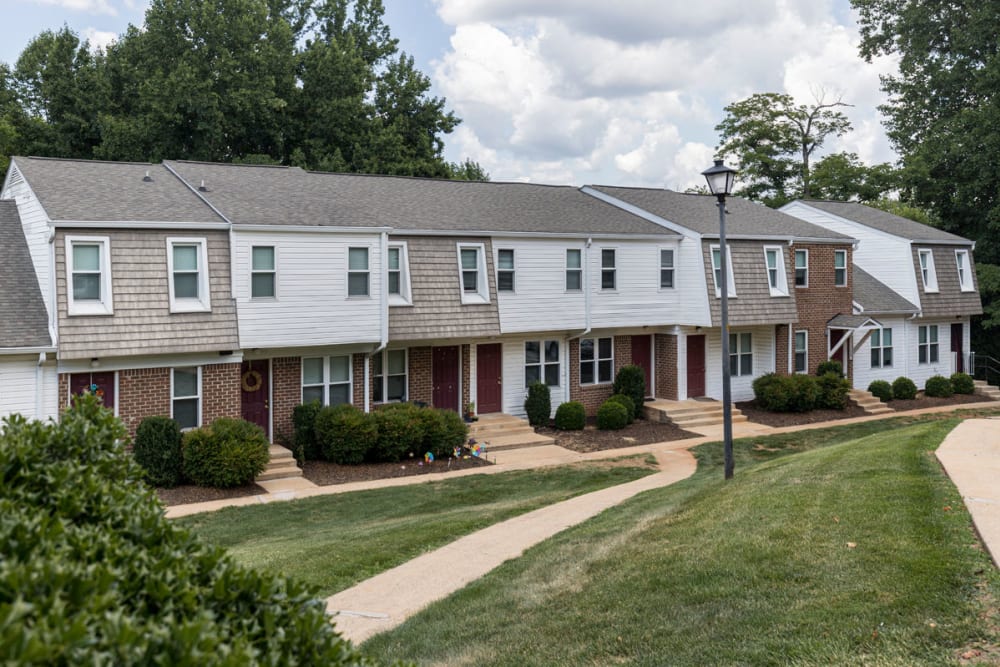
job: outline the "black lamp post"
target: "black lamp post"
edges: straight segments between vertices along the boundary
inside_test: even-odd
[[[722,159],[716,159],[712,167],[702,172],[708,183],[709,190],[718,200],[720,232],[720,275],[722,368],[723,390],[724,466],[724,475],[727,480],[734,476],[731,397],[731,378],[729,344],[728,309],[728,255],[726,237],[726,221],[725,198],[731,193],[737,171],[724,165]]]

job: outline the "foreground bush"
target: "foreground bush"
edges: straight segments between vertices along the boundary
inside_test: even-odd
[[[902,376],[893,381],[892,388],[893,398],[903,400],[911,400],[917,397],[917,388],[914,382],[908,378]]]
[[[850,388],[850,382],[840,375],[833,372],[829,372],[817,378],[817,384],[819,392],[816,402],[816,407],[822,409],[844,410],[848,404],[848,395]]]
[[[431,452],[438,458],[451,455],[455,447],[465,445],[468,439],[468,427],[459,414],[453,411],[426,407],[419,410],[423,428],[423,441],[420,447],[421,452]]]
[[[602,404],[598,410],[596,419],[598,428],[604,430],[618,430],[624,428],[629,422],[629,415],[626,406],[620,402],[608,400]]]
[[[555,428],[562,430],[582,430],[586,424],[586,416],[585,409],[582,403],[575,401],[570,401],[560,404],[556,411],[554,422]]]
[[[381,462],[393,462],[424,455],[422,450],[425,432],[425,423],[422,417],[422,412],[434,408],[420,408],[410,403],[398,403],[383,406],[369,415],[374,421],[377,431],[377,437],[373,455],[374,459]]]
[[[269,460],[269,442],[261,427],[241,419],[219,418],[209,426],[190,430],[183,435],[184,475],[197,485],[220,488],[227,488],[248,484],[265,469]]]
[[[840,377],[844,376],[842,363],[837,360],[828,360],[818,364],[816,376],[821,377],[829,373],[833,373]]]
[[[325,603],[310,596],[302,585],[238,566],[220,549],[208,546],[166,520],[153,492],[140,481],[144,472],[125,451],[127,434],[120,422],[93,397],[79,397],[58,423],[28,422],[16,415],[7,420],[0,441],[0,619],[0,663],[16,665],[281,664],[372,665],[337,634],[325,614]]]
[[[892,386],[888,381],[882,380],[876,380],[871,382],[867,389],[872,395],[878,398],[883,402],[887,402],[893,399],[893,393]]]
[[[175,420],[162,416],[152,416],[142,420],[137,429],[132,452],[136,462],[146,471],[148,482],[153,486],[170,488],[179,485],[183,480],[182,436],[179,426]]]
[[[959,394],[971,394],[975,393],[975,388],[974,379],[969,375],[963,372],[956,372],[950,376],[951,383],[954,393]]]
[[[752,384],[756,404],[762,409],[774,412],[786,412],[789,402],[791,389],[789,382],[785,382],[786,376],[781,376],[774,373],[768,373],[755,379]]]
[[[378,428],[373,418],[359,409],[349,404],[323,407],[317,416],[315,423],[316,436],[325,459],[337,464],[361,464],[374,450],[378,441]]]
[[[629,365],[621,368],[616,375],[613,386],[613,393],[627,396],[633,400],[633,418],[641,418],[643,406],[646,394],[645,373],[643,369],[636,365]]]
[[[633,424],[635,417],[635,404],[633,400],[630,396],[623,394],[614,394],[606,400],[620,403],[626,408],[628,416],[627,424]]]
[[[548,426],[551,414],[551,400],[549,387],[545,383],[536,381],[529,385],[524,407],[530,425],[535,426]]]
[[[293,452],[300,463],[309,460],[316,460],[322,458],[322,450],[316,437],[315,426],[316,419],[322,407],[320,401],[314,400],[308,403],[298,405],[294,407],[292,416],[293,426]]]
[[[954,392],[951,381],[946,377],[939,375],[929,377],[925,384],[925,395],[929,397],[934,397],[947,398],[952,396]]]
[[[791,412],[806,412],[817,408],[821,393],[818,378],[807,375],[798,374],[786,377],[790,387],[790,394],[787,410]]]

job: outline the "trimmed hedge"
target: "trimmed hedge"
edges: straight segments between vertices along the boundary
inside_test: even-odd
[[[197,485],[219,488],[227,488],[249,484],[259,474],[265,470],[269,460],[269,442],[263,430],[258,426],[242,419],[218,418],[210,426],[193,429],[183,435],[183,458],[185,475]]]
[[[887,402],[893,399],[893,393],[892,386],[888,381],[882,380],[876,380],[871,382],[867,389],[872,395],[878,398],[883,402]]]
[[[455,447],[466,445],[468,438],[468,427],[461,417],[454,411],[426,407],[419,409],[423,427],[423,440],[420,447],[421,454],[430,451],[438,458],[451,456]]]
[[[954,392],[951,381],[946,377],[939,375],[929,377],[925,384],[925,396],[932,397],[948,398],[952,396]]]
[[[549,387],[544,382],[536,381],[531,384],[528,388],[528,393],[524,404],[524,408],[527,414],[529,424],[533,426],[548,426],[551,413],[551,400]]]
[[[368,416],[373,419],[377,434],[373,456],[376,460],[384,462],[393,462],[424,455],[422,450],[425,433],[425,424],[421,413],[429,408],[420,408],[410,403],[398,403],[383,406]]]
[[[910,400],[916,398],[917,388],[914,382],[908,378],[901,376],[896,379],[892,384],[893,399]]]
[[[848,404],[848,393],[850,389],[850,382],[838,374],[833,372],[829,372],[817,378],[817,385],[819,390],[819,394],[816,401],[816,407],[822,409],[845,410]]]
[[[360,464],[370,456],[378,442],[378,427],[370,416],[352,405],[343,404],[324,407],[319,411],[315,423],[316,437],[325,459],[337,464]]]
[[[963,372],[956,372],[951,375],[950,378],[954,393],[959,394],[971,394],[975,393],[975,388],[974,379],[970,375]]]
[[[183,467],[182,436],[180,428],[175,420],[162,416],[152,416],[142,420],[137,429],[132,452],[136,462],[146,471],[148,482],[154,486],[170,488],[178,485],[184,480]]]
[[[293,408],[292,420],[293,424],[293,452],[299,462],[322,459],[322,449],[318,441],[315,430],[316,419],[322,407],[320,401],[314,400],[308,403],[298,405]]]
[[[613,385],[613,395],[624,395],[630,398],[633,403],[632,412],[633,418],[641,418],[646,393],[645,378],[645,371],[637,365],[628,365],[622,367],[617,373]]]
[[[618,402],[625,406],[628,412],[628,424],[633,424],[635,417],[635,404],[630,396],[623,394],[614,394],[606,400]]]
[[[586,424],[586,417],[585,408],[582,403],[575,401],[569,401],[559,405],[556,411],[554,423],[555,427],[560,430],[582,430]]]
[[[623,428],[628,424],[629,418],[627,407],[622,402],[608,400],[603,403],[598,410],[597,415],[597,425],[599,429],[606,430],[618,430]]]
[[[791,388],[788,407],[788,411],[793,412],[806,412],[814,409],[817,407],[821,392],[817,378],[808,375],[796,374],[787,377]]]
[[[843,367],[840,361],[836,360],[827,360],[819,364],[817,370],[817,376],[822,377],[829,373],[835,373],[837,376],[842,378],[844,376]]]
[[[816,408],[821,394],[820,385],[817,378],[807,375],[799,374],[787,376],[778,375],[774,373],[769,373],[755,379],[752,385],[757,405],[763,409],[775,412],[805,412]]]

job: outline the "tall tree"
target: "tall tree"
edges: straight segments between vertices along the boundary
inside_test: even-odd
[[[868,203],[883,199],[887,193],[898,188],[898,172],[891,164],[883,163],[869,166],[861,162],[857,154],[844,152],[826,155],[811,168],[810,183],[810,196],[815,198]]]

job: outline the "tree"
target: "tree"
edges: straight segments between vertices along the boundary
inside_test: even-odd
[[[462,163],[450,163],[449,166],[450,173],[449,178],[453,180],[480,181],[490,181],[490,174],[478,163],[468,158],[466,158]]]
[[[857,154],[844,152],[827,155],[817,162],[811,170],[810,183],[812,198],[845,201],[856,201],[867,203],[881,199],[888,192],[897,189],[898,176],[897,171],[887,163],[868,166],[861,162]]]

